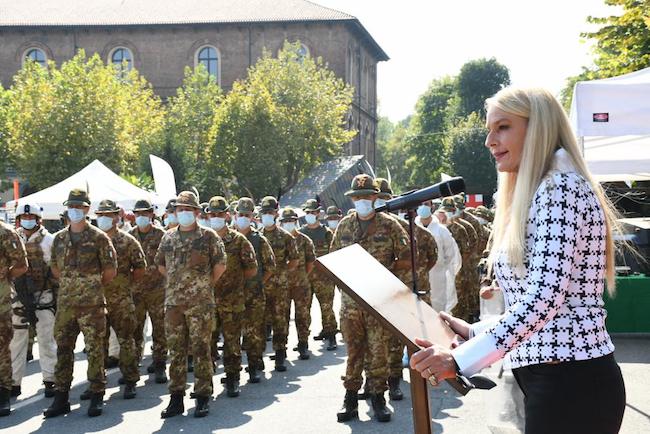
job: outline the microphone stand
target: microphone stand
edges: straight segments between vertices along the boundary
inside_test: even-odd
[[[417,280],[416,258],[417,256],[417,246],[414,234],[414,231],[416,212],[415,208],[407,208],[405,217],[409,223],[409,227],[408,231],[410,244],[411,266],[412,285],[412,289],[413,293],[421,297],[428,293],[423,289],[418,291]]]

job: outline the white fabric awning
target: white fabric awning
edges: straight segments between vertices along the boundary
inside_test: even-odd
[[[650,180],[650,135],[640,136],[600,137],[584,137],[584,155],[590,170],[597,180],[603,182]]]

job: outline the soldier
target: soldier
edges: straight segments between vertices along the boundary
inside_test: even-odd
[[[276,220],[279,206],[277,200],[271,196],[267,196],[262,199],[261,206],[261,219],[263,227],[263,234],[269,242],[273,250],[276,260],[276,270],[267,283],[265,288],[266,302],[266,310],[265,314],[267,322],[271,322],[273,331],[273,348],[275,352],[275,370],[282,372],[286,370],[285,362],[286,358],[286,348],[289,324],[286,312],[289,301],[288,274],[297,268],[299,259],[295,238],[284,229],[277,227]]]
[[[336,335],[338,328],[333,308],[334,292],[334,283],[321,271],[315,270],[310,274],[311,288],[319,302],[321,311],[322,329],[318,336],[313,337],[316,340],[322,340],[327,339],[328,343],[327,350],[330,351],[337,348]],[[322,209],[319,204],[315,199],[309,199],[303,208],[305,212],[306,225],[299,230],[311,239],[314,244],[316,256],[318,257],[328,254],[333,236],[332,230],[324,226],[318,221],[318,217]],[[338,218],[338,209],[336,209],[336,215]]]
[[[477,254],[480,255],[486,248],[489,236],[488,232],[484,228],[472,213],[467,212],[465,204],[465,195],[464,193],[453,196],[458,213],[458,217],[466,221],[471,224],[477,234],[478,239]]]
[[[43,377],[44,391],[46,397],[54,397],[54,369],[56,362],[56,345],[53,334],[56,299],[55,291],[57,283],[51,274],[50,267],[51,249],[54,237],[41,223],[41,207],[35,203],[21,203],[16,210],[17,219],[20,225],[17,232],[25,244],[29,266],[28,272],[14,281],[17,299],[13,307],[13,320],[14,334],[10,346],[12,357],[13,379],[12,396],[18,396],[21,392],[21,382],[26,370],[26,356],[29,338],[29,325],[35,326],[39,348],[39,363]]]
[[[329,206],[326,211],[326,219],[329,230],[330,228],[333,232],[335,230],[343,216],[341,211],[338,207],[334,206]]]
[[[163,217],[164,230],[172,229],[178,226],[177,218],[174,210],[174,206],[175,198],[169,200],[166,206],[165,213]]]
[[[241,346],[240,342],[246,298],[244,286],[246,280],[254,277],[257,273],[257,261],[253,247],[244,235],[227,226],[226,221],[229,214],[228,209],[229,205],[222,196],[211,197],[207,209],[210,226],[216,231],[223,241],[227,257],[226,270],[215,286],[216,313],[224,339],[224,369],[226,376],[226,391],[228,397],[237,397],[240,393],[239,385],[241,365]],[[213,338],[213,349],[216,350],[217,340]]]
[[[86,217],[90,208],[90,200],[86,191],[73,188],[63,205],[68,207],[68,215],[70,225],[57,233],[52,246],[51,268],[53,276],[59,279],[59,292],[57,298],[57,310],[55,318],[54,334],[57,345],[57,361],[55,369],[55,384],[56,390],[53,403],[44,413],[45,418],[58,416],[70,412],[69,391],[72,380],[74,357],[74,349],[79,331],[83,333],[87,349],[88,365],[88,380],[90,384],[91,399],[87,415],[92,417],[102,415],[103,399],[106,382],[104,368],[104,341],[107,330],[106,325],[106,302],[103,289],[116,275],[117,269],[116,253],[109,238],[104,232],[88,223]]]
[[[0,416],[7,416],[11,413],[10,404],[10,398],[12,383],[12,364],[10,346],[13,334],[12,321],[12,304],[11,300],[12,290],[12,281],[27,272],[28,266],[25,248],[19,235],[8,225],[0,220]]]
[[[164,279],[154,262],[155,256],[165,231],[161,228],[153,225],[154,209],[150,201],[143,199],[136,202],[133,211],[135,215],[136,226],[129,232],[140,244],[144,252],[147,265],[143,278],[137,281],[133,288],[133,300],[135,305],[136,323],[134,334],[136,349],[136,361],[141,362],[144,345],[144,338],[143,331],[147,313],[152,323],[152,338],[153,342],[152,353],[152,364],[146,369],[150,373],[154,373],[156,383],[163,384],[168,381],[166,374],[166,361],[167,349],[164,319],[164,298],[165,294]]]
[[[291,301],[294,301],[295,322],[298,338],[298,345],[294,350],[299,352],[299,358],[304,361],[310,358],[308,347],[309,328],[311,323],[311,317],[310,313],[312,297],[312,293],[308,277],[312,270],[316,259],[313,243],[310,238],[299,231],[298,215],[292,208],[287,207],[282,210],[280,221],[282,228],[291,234],[295,239],[299,256],[298,265],[295,271],[288,275],[289,297],[285,313],[287,325],[289,323],[290,315]]]
[[[204,203],[200,203],[201,211],[199,218],[197,219],[197,223],[205,227],[210,227],[210,224],[208,216],[206,209],[208,207],[208,203],[206,202],[202,202]]]
[[[348,355],[344,385],[346,393],[343,407],[337,416],[339,422],[346,421],[358,416],[358,392],[361,387],[364,356],[368,357],[368,368],[366,372],[367,385],[376,419],[382,422],[390,421],[391,414],[387,408],[384,396],[388,374],[387,353],[383,328],[379,322],[361,308],[347,295],[343,293],[340,316],[343,338],[347,345]],[[331,249],[333,251],[358,243],[388,269],[394,272],[410,268],[410,256],[407,233],[396,220],[382,213],[374,213],[374,202],[379,191],[378,187],[371,176],[362,173],[353,179],[351,189],[346,194],[354,201],[355,211],[341,220],[333,239]]]
[[[245,197],[239,199],[235,209],[237,215],[233,219],[235,227],[245,236],[254,248],[258,266],[256,275],[246,280],[245,287],[246,299],[244,328],[243,333],[243,346],[247,350],[248,371],[251,383],[259,383],[261,379],[261,374],[264,370],[263,355],[266,344],[265,327],[265,286],[272,275],[276,267],[275,257],[271,246],[265,237],[251,226],[255,206],[252,199]]]
[[[171,362],[169,389],[171,397],[169,405],[161,414],[162,418],[172,417],[184,412],[183,398],[185,393],[187,372],[187,355],[190,350],[195,360],[195,385],[194,389],[196,400],[194,417],[205,417],[209,412],[209,400],[212,393],[212,369],[210,345],[215,305],[213,289],[226,268],[226,255],[222,241],[212,229],[198,225],[196,221],[201,211],[196,194],[184,190],[178,196],[175,202],[175,212],[179,225],[166,233],[161,242],[155,260],[160,272],[167,277],[165,297],[165,322]]]
[[[143,278],[147,265],[142,247],[134,237],[117,227],[119,223],[119,209],[114,201],[107,199],[101,201],[96,211],[98,227],[108,235],[117,254],[117,276],[103,288],[107,304],[107,330],[113,328],[119,345],[119,367],[122,374],[119,382],[125,384],[123,395],[125,399],[133,399],[136,395],[135,387],[139,378],[137,354],[134,336],[136,325],[136,318],[135,307],[131,288],[136,285]],[[90,398],[91,393],[89,389],[82,395],[81,400]],[[109,333],[105,337],[105,345],[108,350]]]

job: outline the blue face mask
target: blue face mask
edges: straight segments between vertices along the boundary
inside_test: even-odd
[[[113,219],[112,217],[104,216],[99,216],[97,219],[97,225],[101,230],[106,231],[107,231],[111,229],[113,225]]]
[[[305,217],[306,223],[309,225],[315,224],[317,220],[317,216],[313,214],[306,214]]]
[[[136,216],[135,221],[137,226],[142,229],[145,228],[150,225],[151,221],[149,217],[147,216]]]
[[[386,204],[386,200],[384,199],[379,198],[375,200],[374,207],[376,208],[382,206]]]
[[[25,229],[27,230],[31,230],[35,228],[37,224],[36,220],[34,219],[29,220],[20,218],[20,222],[21,226]]]
[[[356,211],[361,217],[365,217],[371,214],[374,210],[373,205],[373,201],[368,199],[359,199],[354,202],[354,204]]]
[[[178,220],[174,214],[168,214],[165,219],[165,225],[177,224],[178,222]]]
[[[251,219],[247,217],[243,216],[239,216],[236,220],[236,224],[239,229],[245,229],[249,227],[251,223]]]
[[[85,218],[84,211],[80,209],[74,208],[68,208],[68,216],[69,220],[73,223],[78,223],[82,221]]]
[[[420,205],[417,209],[417,213],[420,218],[428,218],[432,215],[430,206],[425,205]]]
[[[283,229],[284,229],[289,232],[291,232],[296,229],[296,223],[294,222],[288,222],[282,224]]]
[[[210,220],[210,227],[215,230],[221,230],[225,225],[225,218],[221,217],[211,217]]]
[[[262,217],[262,222],[263,226],[268,227],[270,227],[274,225],[275,223],[275,217],[271,214],[263,214]]]
[[[196,220],[194,213],[191,211],[178,211],[176,214],[177,220],[178,218],[178,223],[182,226],[191,226]]]

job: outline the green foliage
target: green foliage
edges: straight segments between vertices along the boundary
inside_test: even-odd
[[[0,155],[3,155],[4,157],[0,159],[0,173],[4,174],[7,168],[8,158],[9,154],[8,145],[8,139],[6,131],[6,121],[8,110],[8,102],[9,104],[8,92],[3,88],[0,82]]]
[[[409,186],[409,172],[404,169],[408,156],[409,149],[406,142],[408,119],[394,125],[387,117],[380,117],[378,124],[376,141],[377,151],[377,160],[375,172],[378,177],[390,179],[393,191],[397,193],[402,192]]]
[[[249,71],[246,80],[235,83],[231,91],[217,109],[211,135],[212,139],[208,165],[210,176],[206,183],[212,193],[231,191],[235,194],[251,194],[255,197],[287,191],[314,166],[341,153],[344,145],[352,139],[355,133],[346,130],[344,120],[352,100],[352,90],[319,60],[308,57],[302,58],[299,54],[300,43],[286,43],[275,59],[268,51]]]
[[[474,112],[479,113],[481,117],[485,117],[485,100],[510,84],[510,80],[508,68],[500,63],[494,58],[487,59],[484,58],[470,61],[463,65],[457,78],[457,94],[459,98],[459,105],[457,114],[461,117],[465,117]]]
[[[650,67],[650,0],[605,0],[605,4],[612,6],[617,6],[622,9],[622,14],[605,17],[597,17],[589,16],[586,21],[592,24],[600,25],[599,29],[593,32],[585,32],[580,36],[596,41],[593,51],[594,57],[594,66],[583,68],[583,72],[577,76],[568,78],[566,85],[561,94],[563,105],[568,108],[573,95],[573,87],[577,81],[591,80],[612,77]]]
[[[73,174],[97,158],[117,173],[133,174],[142,172],[148,167],[147,152],[161,148],[164,137],[164,113],[159,99],[155,97],[149,84],[134,70],[118,78],[114,66],[106,66],[97,54],[87,59],[83,50],[59,68],[51,61],[46,69],[33,62],[27,62],[14,78],[14,83],[8,93],[6,132],[12,164],[31,186],[38,189],[49,186]]]

